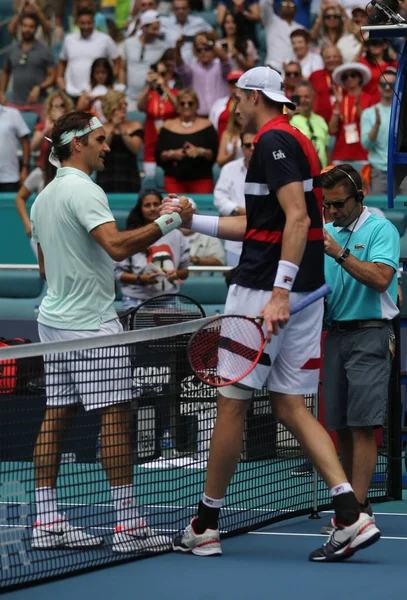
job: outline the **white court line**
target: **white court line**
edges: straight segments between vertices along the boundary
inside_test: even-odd
[[[253,535],[267,535],[282,536],[305,537],[322,537],[327,538],[328,536],[321,534],[304,533],[282,532],[267,532],[256,531],[252,532],[248,532],[248,534]],[[379,539],[384,540],[407,540],[407,537],[401,537],[383,536]]]

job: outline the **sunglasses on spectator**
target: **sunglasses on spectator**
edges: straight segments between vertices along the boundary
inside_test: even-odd
[[[247,143],[242,143],[242,146],[247,149],[254,149],[254,143],[252,142],[245,142]]]
[[[323,206],[325,209],[329,209],[332,207],[336,209],[343,209],[349,199],[353,197],[352,194],[344,199],[330,202],[323,201]]]
[[[165,71],[158,71],[157,74],[162,77],[165,77],[167,74],[167,70],[163,70]]]
[[[179,102],[180,106],[186,106],[191,107],[195,104],[194,103],[193,101],[181,101]]]
[[[349,78],[356,78],[360,77],[360,73],[358,72],[347,72],[349,73],[344,73],[342,76],[342,81],[344,81],[348,79]]]
[[[324,20],[334,19],[337,20],[341,19],[341,17],[340,15],[332,14],[327,14],[323,16]]]
[[[209,46],[204,46],[206,47],[196,48],[196,51],[199,55],[199,53],[211,51],[213,48]]]
[[[297,77],[301,76],[301,72],[297,71],[293,71],[289,72],[285,72],[285,76],[288,77]]]
[[[382,82],[379,82],[379,86],[383,89],[389,88],[394,89],[395,85],[395,83],[391,83],[386,81]]]
[[[65,104],[63,103],[59,104],[52,104],[51,107],[53,109],[61,109],[65,108]]]

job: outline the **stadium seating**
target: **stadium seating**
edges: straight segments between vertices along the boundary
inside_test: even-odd
[[[223,275],[217,274],[213,275],[209,274],[204,274],[201,276],[190,276],[184,283],[180,292],[181,293],[192,298],[203,306],[205,313],[209,316],[223,312],[227,294],[227,286]]]
[[[38,271],[32,271],[10,270],[4,271],[0,270],[0,318],[6,318],[33,319],[36,315],[36,310],[46,292],[46,284],[39,276]]]
[[[30,130],[31,134],[33,134],[35,126],[38,122],[39,121],[39,117],[37,113],[29,111],[23,111],[22,110],[21,115],[26,123]]]
[[[126,119],[130,121],[137,121],[141,122],[143,127],[146,119],[146,113],[144,112],[139,111],[135,110],[136,111],[129,111],[126,116]]]

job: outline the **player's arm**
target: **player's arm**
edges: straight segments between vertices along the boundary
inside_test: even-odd
[[[303,184],[299,182],[294,182],[286,185],[277,190],[276,194],[281,207],[285,214],[286,220],[283,232],[281,256],[281,260],[287,261],[297,266],[300,265],[305,249],[310,223],[310,219],[308,215],[303,188]]]
[[[45,280],[46,280],[45,265],[43,253],[40,244],[38,243],[37,245],[38,253],[39,273],[41,278]]]

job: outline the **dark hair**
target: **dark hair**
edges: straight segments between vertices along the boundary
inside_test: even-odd
[[[247,47],[248,41],[245,35],[245,18],[242,14],[238,13],[234,13],[230,11],[226,11],[225,15],[221,26],[223,37],[226,37],[225,25],[226,17],[231,16],[235,22],[236,28],[236,35],[235,46],[238,52],[242,54],[245,57],[247,57]]]
[[[175,60],[176,58],[176,52],[175,48],[168,48],[168,49],[164,51],[164,52],[160,58],[156,63],[163,62],[170,60]]]
[[[48,159],[51,151],[51,147],[49,147],[45,156],[45,161],[43,169],[44,179],[44,188],[54,179],[56,175],[57,169],[54,165],[50,163]]]
[[[34,13],[23,13],[20,17],[19,21],[21,25],[25,19],[28,19],[33,20],[37,29],[39,25],[39,20],[36,14]]]
[[[243,143],[243,139],[246,134],[252,135],[256,135],[257,133],[257,132],[253,127],[249,126],[247,126],[241,130],[240,137],[241,142]]]
[[[109,88],[113,87],[114,81],[113,69],[108,59],[104,58],[98,58],[92,63],[90,76],[91,88],[96,87],[97,83],[95,79],[95,72],[98,67],[102,67],[107,70],[107,79],[105,83],[105,87]]]
[[[308,44],[310,41],[310,35],[306,30],[302,29],[296,29],[290,34],[290,38],[291,40],[295,37],[302,37]]]
[[[95,14],[94,12],[95,11],[90,8],[84,7],[78,11],[76,15],[76,19],[77,19],[82,16],[92,16],[93,19]]]
[[[63,133],[74,130],[80,130],[86,128],[93,116],[92,114],[81,111],[75,111],[62,116],[55,122],[52,133],[52,138],[53,144],[57,158],[62,162],[67,160],[72,155],[70,144],[60,145],[61,137]],[[88,134],[81,138],[82,144],[87,145],[88,143]]]
[[[142,202],[146,196],[153,195],[159,198],[161,203],[163,198],[159,190],[154,188],[149,189],[145,189],[139,193],[137,203],[130,212],[126,220],[126,229],[129,230],[137,229],[146,225],[142,212]]]
[[[381,45],[382,47],[386,44],[385,40],[377,39],[365,41],[366,52],[365,53],[365,58],[368,63],[372,65],[377,65],[377,59],[373,55],[369,48],[372,45]],[[392,62],[392,59],[389,53],[389,49],[388,49],[387,44],[383,52],[383,60],[386,62]]]
[[[343,186],[347,194],[355,197],[358,191],[363,189],[363,181],[358,171],[353,168],[350,164],[340,164],[323,174],[322,179],[322,189],[332,189],[339,186]]]

